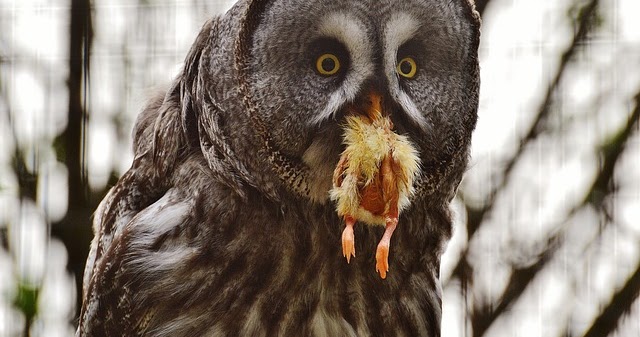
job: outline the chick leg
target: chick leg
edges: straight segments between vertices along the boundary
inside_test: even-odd
[[[394,165],[391,151],[382,161],[380,171],[382,178],[383,196],[386,201],[385,222],[386,227],[382,238],[377,246],[376,255],[376,270],[380,275],[384,280],[389,269],[388,259],[390,246],[390,240],[397,226],[399,213],[398,204],[399,194],[397,186],[397,172],[394,172]]]
[[[356,221],[353,217],[348,215],[344,218],[346,226],[342,234],[342,244],[343,256],[346,257],[348,264],[350,261],[351,256],[355,257],[355,249],[354,234],[353,227]]]
[[[389,265],[388,260],[390,245],[390,240],[397,226],[398,220],[397,216],[392,218],[386,218],[386,226],[384,234],[377,247],[376,254],[376,270],[380,275],[382,279],[386,279],[386,275],[389,270]]]

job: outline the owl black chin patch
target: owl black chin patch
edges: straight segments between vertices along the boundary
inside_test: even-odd
[[[389,108],[391,121],[394,125],[394,129],[397,133],[401,135],[405,135],[411,138],[420,137],[420,135],[424,133],[423,129],[413,121],[405,111],[398,105],[394,104],[393,106]]]
[[[340,108],[338,111],[334,116],[334,118],[332,118],[332,122],[340,124],[344,123],[347,113],[345,107]]]

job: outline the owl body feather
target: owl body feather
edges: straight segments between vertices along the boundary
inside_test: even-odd
[[[229,12],[206,23],[186,57],[184,69],[165,92],[153,98],[139,116],[133,131],[134,162],[95,211],[93,240],[84,278],[83,303],[76,336],[440,336],[441,301],[438,278],[439,260],[451,232],[450,201],[466,167],[471,133],[475,125],[477,105],[479,20],[469,1],[438,2],[410,1],[240,0]],[[394,271],[383,281],[370,266],[376,255],[369,247],[378,241],[384,229],[379,226],[360,226],[354,229],[359,257],[347,265],[338,246],[343,224],[329,196],[333,173],[345,148],[341,138],[345,106],[357,100],[372,85],[384,94],[397,133],[411,141],[420,154],[421,168],[413,184],[415,190],[399,219],[401,224],[392,238],[395,248],[388,260]],[[423,56],[416,80],[401,84],[387,56],[405,51],[405,44],[411,44],[411,53]],[[342,57],[344,67],[333,77],[321,77],[314,68],[316,57],[326,49]],[[394,26],[398,10],[420,24]]]

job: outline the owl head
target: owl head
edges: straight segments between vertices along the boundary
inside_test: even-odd
[[[188,145],[202,152],[212,170],[228,179],[230,185],[248,185],[275,199],[291,195],[321,203],[328,200],[332,174],[342,150],[341,127],[348,109],[365,103],[372,92],[381,93],[385,111],[390,117],[397,132],[407,137],[417,147],[422,165],[417,185],[417,197],[436,196],[452,198],[467,163],[471,134],[476,124],[479,86],[478,46],[479,40],[479,18],[470,0],[404,0],[335,1],[317,0],[241,0],[223,16],[212,20],[205,25],[190,52],[183,73],[174,87],[181,100],[181,121]]]

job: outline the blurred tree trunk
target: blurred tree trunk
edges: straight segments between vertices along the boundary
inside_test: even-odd
[[[68,124],[61,136],[64,152],[62,156],[68,170],[68,208],[66,216],[58,223],[52,225],[52,235],[62,240],[65,245],[69,255],[68,267],[75,276],[78,291],[77,304],[77,312],[81,303],[82,276],[92,234],[90,223],[91,214],[95,206],[90,200],[85,165],[85,151],[87,112],[86,110],[90,56],[93,36],[91,0],[71,0],[70,15],[69,46],[69,77],[67,82],[69,91]]]

